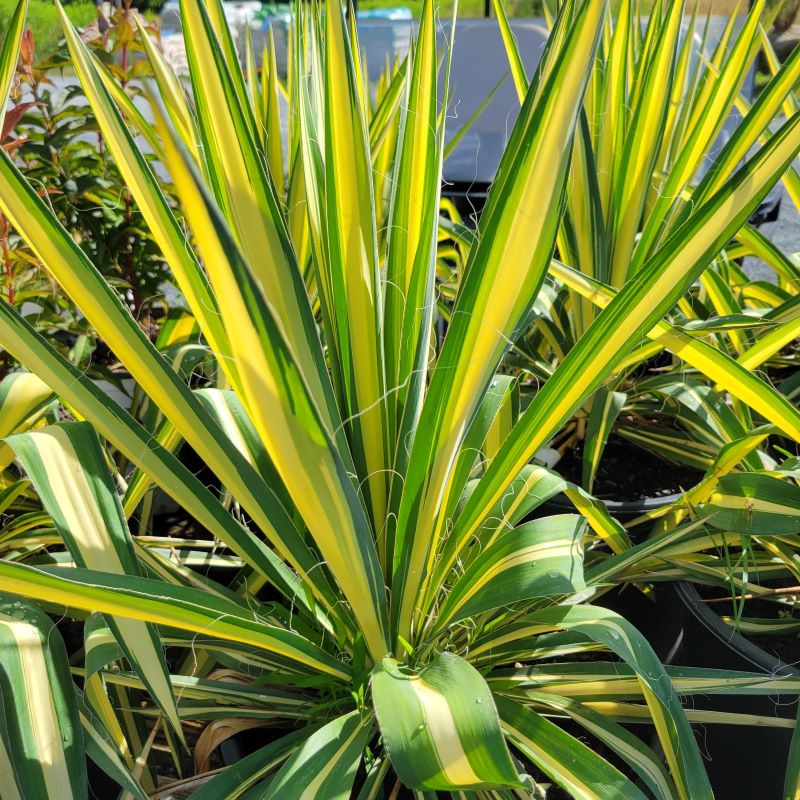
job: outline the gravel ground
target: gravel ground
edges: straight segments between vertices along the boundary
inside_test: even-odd
[[[786,254],[794,254],[800,252],[800,214],[795,206],[783,188],[779,217],[776,222],[766,223],[760,227],[761,232]],[[747,258],[744,265],[744,269],[751,278],[758,280],[774,280],[774,272],[760,260],[753,258]]]

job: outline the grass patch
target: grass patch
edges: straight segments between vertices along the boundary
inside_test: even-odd
[[[62,37],[61,26],[55,5],[49,0],[29,0],[26,18],[26,25],[33,33],[37,61],[40,61],[53,53]],[[81,27],[91,23],[96,17],[96,9],[94,3],[87,0],[77,0],[65,5],[66,12],[76,26]],[[0,0],[0,44],[4,40],[6,32],[9,28],[11,19],[17,4],[17,0]]]

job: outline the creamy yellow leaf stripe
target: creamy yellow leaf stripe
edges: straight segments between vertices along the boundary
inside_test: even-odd
[[[87,423],[77,423],[64,426],[50,426],[35,432],[20,434],[7,439],[30,478],[78,566],[117,575],[142,576],[124,516],[96,434]],[[109,621],[118,643],[178,735],[182,738],[182,730],[158,633],[152,625],[124,617],[114,617]]]
[[[63,643],[53,624],[45,614],[29,604],[1,595],[0,600],[0,650],[2,665],[0,672],[0,740],[0,763],[7,767],[0,772],[0,793],[4,799],[85,800],[88,794],[82,738],[72,682]]]
[[[516,771],[505,746],[491,692],[481,675],[468,663],[454,654],[443,653],[436,656],[417,674],[388,657],[377,665],[372,677],[373,702],[387,751],[402,782],[420,789],[446,790],[475,789],[503,786],[522,789],[528,781]]]

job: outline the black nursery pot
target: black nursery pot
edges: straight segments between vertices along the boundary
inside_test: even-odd
[[[647,595],[634,586],[628,585],[613,589],[596,600],[595,604],[618,613],[644,636],[662,663],[672,663],[678,653],[683,641],[684,621],[684,606],[670,583],[654,583]]]
[[[623,501],[600,499],[612,517],[622,523],[634,520],[643,514],[663,507],[675,502],[680,499],[681,495],[677,493],[651,498],[647,498],[639,500]],[[552,514],[575,513],[575,507],[564,494],[558,494],[543,503],[539,508],[544,512]]]
[[[649,594],[645,595],[635,587],[628,586],[612,589],[595,602],[618,613],[637,628],[651,645],[661,661],[668,662],[674,657],[682,640],[684,607],[669,584],[656,583]],[[601,500],[612,517],[623,524],[639,517],[643,514],[673,503],[681,497],[677,493],[659,497],[628,501]],[[564,494],[558,494],[537,508],[537,515],[545,516],[553,514],[575,513],[575,507]],[[636,540],[635,530],[632,539]]]
[[[707,758],[706,767],[716,797],[725,800],[729,798],[757,798],[761,800],[779,800],[782,796],[783,784],[792,732],[792,728],[779,728],[711,724],[695,726],[701,749]],[[682,648],[675,663],[680,665],[764,673],[775,677],[800,675],[800,671],[784,663],[736,632],[716,614],[708,604],[703,602],[694,585],[686,581],[675,584],[675,591],[685,610]],[[776,694],[759,696],[736,695],[732,696],[711,695],[692,697],[692,707],[718,711],[795,719],[796,713],[796,697]]]

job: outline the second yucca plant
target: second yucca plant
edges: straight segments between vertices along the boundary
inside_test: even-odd
[[[644,797],[634,781],[548,717],[570,718],[602,740],[656,797],[709,798],[712,793],[676,690],[645,640],[618,615],[586,603],[595,573],[605,581],[622,566],[629,543],[622,529],[585,498],[584,513],[524,521],[541,501],[564,484],[529,461],[696,279],[782,174],[800,147],[800,119],[792,118],[725,183],[698,205],[608,303],[518,419],[498,367],[544,282],[561,221],[572,143],[606,10],[605,0],[563,3],[495,180],[441,348],[432,350],[437,231],[445,116],[437,99],[438,58],[433,3],[426,2],[413,49],[399,75],[402,100],[390,176],[387,230],[379,236],[363,74],[339,3],[295,7],[290,158],[303,182],[285,191],[278,158],[260,127],[262,93],[242,74],[220,3],[185,0],[181,9],[192,81],[188,95],[152,46],[154,126],[131,105],[65,21],[74,67],[112,153],[216,361],[216,384],[193,391],[161,355],[7,156],[0,158],[0,208],[159,410],[157,426],[147,430],[65,361],[9,307],[0,305],[0,343],[51,387],[75,421],[19,434],[8,441],[54,523],[58,549],[49,562],[19,545],[0,564],[0,634],[10,656],[0,682],[5,718],[0,740],[13,770],[2,772],[3,797],[85,797],[84,751],[137,798],[156,780],[145,766],[160,734],[178,762],[192,723],[232,717],[297,728],[270,741],[230,771],[180,780],[170,789],[202,798],[374,798],[405,785],[422,798],[439,790],[453,797],[523,797],[531,782],[507,749],[507,741],[534,767],[577,797]],[[128,521],[153,483],[169,494],[213,537],[212,563],[239,567],[227,583],[193,570],[208,543],[130,534]],[[596,670],[572,664],[554,692],[518,664],[601,649],[627,664],[629,704],[618,704],[596,684]],[[85,617],[81,692],[70,683],[65,657],[41,613],[12,594],[80,619]],[[234,503],[222,503],[174,454],[182,441],[200,455]],[[619,723],[636,716],[633,707],[654,723],[669,767]],[[153,148],[173,183],[178,211],[167,200],[130,126]],[[307,237],[320,316],[314,315],[298,253]],[[724,682],[683,680],[681,692],[724,690]],[[0,80],[14,67],[12,44],[3,50]],[[591,703],[564,684],[592,682]],[[602,571],[583,568],[615,556]],[[50,699],[34,708],[32,690]]]
[[[575,139],[566,203],[550,277],[532,310],[530,327],[518,338],[507,362],[531,391],[550,375],[614,294],[630,282],[694,211],[733,175],[745,154],[766,140],[782,114],[792,117],[796,106],[792,92],[800,76],[800,50],[775,72],[752,105],[742,96],[762,48],[768,59],[771,49],[762,28],[770,23],[763,1],[753,2],[747,16],[732,15],[713,37],[715,19],[684,16],[685,3],[656,4],[645,17],[636,4],[622,3],[616,16],[607,15]],[[703,471],[714,461],[715,450],[744,433],[750,424],[750,408],[794,436],[781,413],[786,401],[751,373],[796,335],[797,325],[794,303],[772,310],[796,293],[800,273],[796,264],[745,219],[728,245],[666,317],[669,327],[650,331],[563,428],[553,445],[564,451],[579,445],[583,488],[591,492],[610,432],[669,459]],[[731,261],[746,253],[765,258],[776,271],[778,287],[750,287],[743,273]],[[500,0],[494,0],[516,88],[522,101],[529,81]],[[800,180],[791,165],[781,177],[792,199],[797,196]],[[718,411],[724,404],[720,390],[734,397],[733,409]],[[686,370],[699,372],[699,379],[686,387]]]

